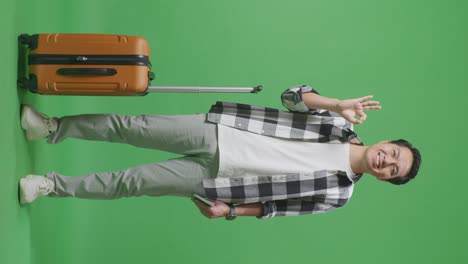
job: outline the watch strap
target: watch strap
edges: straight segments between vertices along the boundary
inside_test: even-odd
[[[230,204],[226,204],[228,205],[230,209],[230,213],[226,216],[226,220],[234,220],[237,216],[236,211],[234,206]]]

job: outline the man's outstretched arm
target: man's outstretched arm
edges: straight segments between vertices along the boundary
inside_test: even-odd
[[[380,102],[376,101],[368,101],[374,97],[370,95],[358,98],[352,99],[342,100],[331,98],[326,97],[313,93],[306,93],[302,95],[302,97],[305,105],[311,109],[323,109],[337,113],[350,122],[354,124],[362,124],[366,120],[367,116],[365,112],[367,110],[376,110],[381,109]],[[359,116],[359,119],[355,118]]]
[[[373,96],[367,96],[359,98],[343,100],[322,96],[315,90],[309,86],[304,85],[287,89],[282,95],[281,97],[283,105],[291,111],[298,112],[305,112],[317,109],[323,109],[337,113],[350,122],[356,124],[361,124],[367,117],[364,111],[381,109],[380,103],[377,101],[369,101]],[[355,118],[359,116],[359,119]]]

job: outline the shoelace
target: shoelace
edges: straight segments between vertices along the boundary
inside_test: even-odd
[[[47,130],[48,130],[49,134],[56,130],[55,126],[53,122],[55,120],[53,120],[46,115],[42,113],[39,113],[43,119],[43,121],[45,125]]]
[[[49,133],[49,134],[53,132],[52,131],[55,129],[52,129],[53,125],[52,120],[49,118],[45,120],[46,126]]]
[[[54,190],[54,185],[49,179],[49,181],[44,178],[41,182],[39,186],[39,192],[44,195],[46,195],[52,192],[56,194],[58,193]]]

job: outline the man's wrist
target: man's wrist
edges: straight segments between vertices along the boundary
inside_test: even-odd
[[[230,210],[229,211],[229,212],[225,218],[227,219],[225,220],[234,220],[237,216],[236,207],[232,206],[234,205],[228,204],[226,205],[228,205]]]
[[[330,110],[333,112],[338,113],[340,110],[339,103],[340,105],[341,100],[337,99],[333,99],[333,102]]]

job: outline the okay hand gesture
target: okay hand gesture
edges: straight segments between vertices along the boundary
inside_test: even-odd
[[[344,118],[350,122],[354,124],[362,124],[366,120],[367,116],[365,112],[367,110],[377,110],[381,109],[380,102],[376,101],[370,101],[368,100],[374,97],[370,95],[359,98],[343,100],[339,101],[336,106],[336,112]]]

